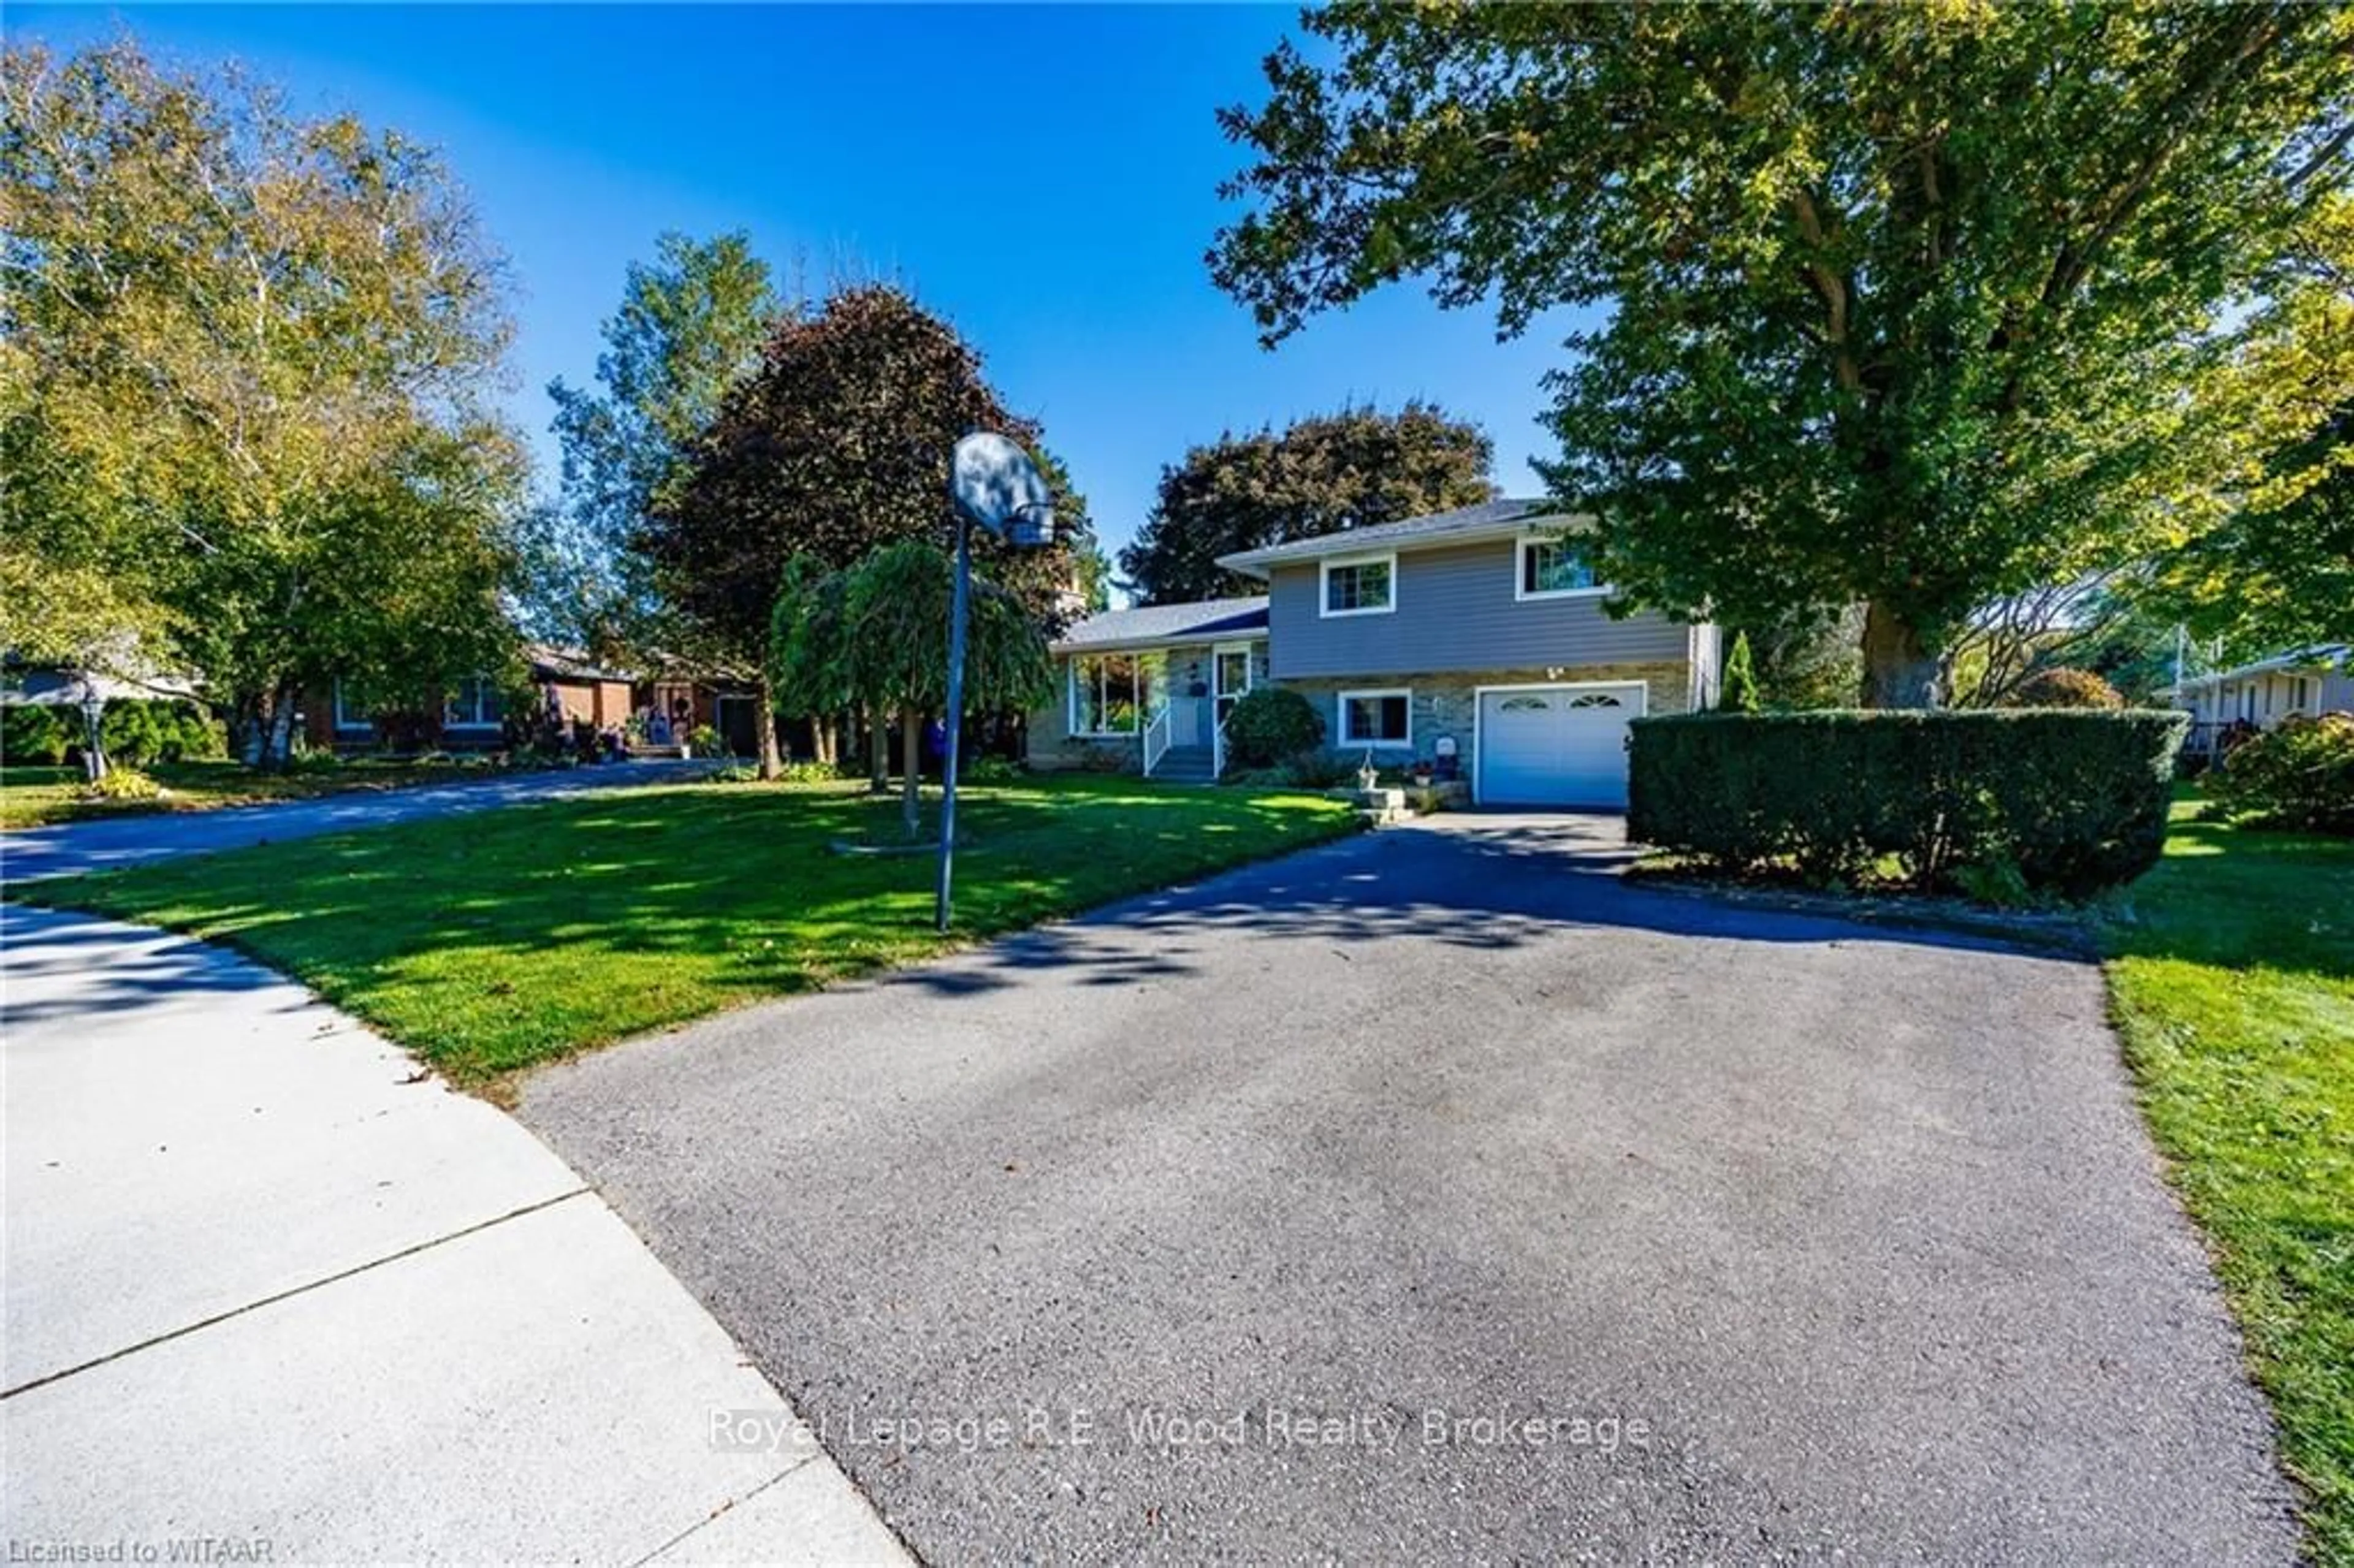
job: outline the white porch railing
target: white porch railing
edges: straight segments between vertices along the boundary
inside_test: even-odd
[[[1171,707],[1163,703],[1148,722],[1143,734],[1143,776],[1150,777],[1171,747]]]
[[[1223,780],[1225,772],[1225,761],[1226,722],[1225,715],[1214,718],[1212,751],[1212,777],[1214,780]]]

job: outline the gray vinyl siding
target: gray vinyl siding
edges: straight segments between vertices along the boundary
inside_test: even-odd
[[[1273,678],[1278,681],[1330,676],[1364,676],[1420,672],[1685,662],[1690,652],[1687,624],[1646,611],[1615,621],[1604,611],[1602,596],[1520,601],[1516,597],[1517,546],[1509,540],[1400,553],[1396,558],[1394,610],[1390,613],[1326,618],[1319,615],[1320,573],[1316,561],[1275,567],[1270,583],[1269,641]]]

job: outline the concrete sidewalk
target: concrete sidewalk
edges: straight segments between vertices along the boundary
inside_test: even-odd
[[[561,770],[499,775],[421,787],[354,791],[323,797],[201,811],[170,812],[101,819],[41,829],[0,832],[0,882],[10,883],[113,869],[163,858],[222,851],[425,818],[523,804],[587,793],[657,784],[693,782],[718,766],[709,761],[644,760]]]
[[[80,1548],[167,1560],[177,1543],[212,1542],[209,1561],[323,1561],[903,1562],[899,1543],[722,1330],[566,1164],[500,1111],[420,1075],[408,1056],[286,981],[206,945],[91,918],[0,906],[0,1019],[5,1019],[6,1258],[0,1408],[7,1457],[1,1532],[10,1562]],[[716,1414],[740,1413],[722,1437]]]

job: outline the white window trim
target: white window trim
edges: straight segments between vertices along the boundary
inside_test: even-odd
[[[480,717],[482,707],[482,690],[488,684],[488,676],[468,677],[475,684],[473,717],[445,721],[441,726],[444,731],[495,731],[502,727],[503,720],[485,720]],[[465,685],[461,681],[461,694]]]
[[[332,726],[335,731],[373,731],[373,721],[366,716],[355,718],[347,715],[345,687],[341,676],[334,677],[331,699],[331,712]]]
[[[1091,739],[1136,739],[1147,724],[1141,694],[1132,689],[1131,699],[1138,719],[1137,726],[1129,729],[1086,729],[1081,727],[1076,677],[1078,665],[1086,660],[1126,656],[1140,662],[1144,655],[1132,650],[1111,649],[1097,652],[1070,654],[1066,661],[1066,692],[1067,695],[1066,735],[1072,738]]]
[[[1514,598],[1521,602],[1598,597],[1609,594],[1613,590],[1609,585],[1598,583],[1588,588],[1545,590],[1528,589],[1528,553],[1537,545],[1568,543],[1566,535],[1523,535],[1517,543],[1512,558]]]
[[[1398,600],[1400,585],[1395,551],[1323,558],[1319,561],[1319,619],[1337,619],[1394,613]],[[1375,564],[1384,564],[1388,570],[1388,602],[1381,606],[1336,610],[1330,607],[1330,577],[1333,570]]]
[[[1411,749],[1413,743],[1412,690],[1408,687],[1345,690],[1336,693],[1336,747]],[[1406,734],[1400,739],[1380,739],[1352,736],[1347,734],[1350,702],[1357,700],[1394,698],[1405,698],[1406,714]]]
[[[1222,697],[1241,697],[1253,689],[1256,683],[1257,644],[1250,641],[1228,641],[1213,644],[1211,665],[1211,694],[1214,700]],[[1237,690],[1221,690],[1218,680],[1221,662],[1229,655],[1241,657],[1244,666],[1244,684]]]

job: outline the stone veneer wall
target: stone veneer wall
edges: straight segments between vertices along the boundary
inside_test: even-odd
[[[1415,757],[1432,758],[1436,741],[1444,734],[1455,737],[1462,776],[1472,775],[1477,689],[1485,686],[1532,685],[1580,683],[1644,683],[1647,693],[1646,713],[1656,715],[1681,713],[1689,708],[1691,673],[1687,663],[1678,662],[1565,666],[1556,672],[1544,669],[1464,672],[1379,678],[1294,680],[1279,683],[1316,702],[1327,726],[1327,747],[1339,748],[1338,692],[1410,688],[1412,750]],[[1376,747],[1376,762],[1401,758],[1407,755],[1403,747]]]
[[[1472,776],[1476,691],[1481,686],[1532,685],[1573,683],[1643,683],[1647,690],[1647,714],[1684,713],[1690,705],[1691,671],[1687,663],[1669,662],[1565,666],[1558,670],[1523,669],[1373,678],[1295,680],[1278,683],[1315,701],[1327,725],[1327,747],[1338,747],[1337,693],[1343,690],[1411,689],[1413,754],[1428,759],[1440,735],[1454,736],[1462,776]],[[1142,751],[1139,738],[1074,736],[1068,733],[1067,695],[1030,715],[1026,755],[1031,765],[1043,769],[1085,768],[1140,772]],[[1207,649],[1172,651],[1170,675],[1176,685],[1208,677]],[[1396,760],[1406,755],[1402,748],[1376,748],[1376,760]],[[1267,683],[1263,652],[1253,671],[1256,683]],[[1064,662],[1057,661],[1058,679],[1064,678]]]

